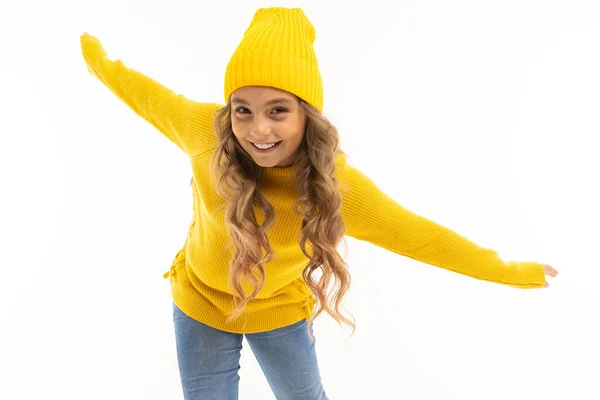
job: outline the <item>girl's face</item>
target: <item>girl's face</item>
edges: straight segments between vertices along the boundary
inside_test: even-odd
[[[263,167],[285,167],[290,166],[294,163],[296,152],[303,140],[306,122],[306,112],[295,95],[279,89],[263,86],[245,86],[233,92],[230,99],[231,107],[231,119],[233,132],[241,145],[257,164]],[[258,148],[255,144],[265,147],[277,143],[274,147],[264,150]]]

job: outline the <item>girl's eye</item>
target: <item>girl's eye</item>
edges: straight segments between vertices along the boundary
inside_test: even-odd
[[[273,113],[277,115],[282,113],[287,112],[287,109],[279,107],[277,107],[273,109],[272,112]],[[245,107],[238,107],[235,111],[240,114],[245,114],[249,113],[249,110]]]

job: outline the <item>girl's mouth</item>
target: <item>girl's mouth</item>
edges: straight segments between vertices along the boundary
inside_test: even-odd
[[[279,141],[267,148],[263,148],[266,146],[262,145],[259,147],[254,143],[251,142],[253,147],[255,150],[257,152],[262,154],[271,152],[278,148],[280,144],[282,142],[281,140]]]

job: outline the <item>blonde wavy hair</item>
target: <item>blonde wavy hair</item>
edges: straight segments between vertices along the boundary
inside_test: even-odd
[[[339,189],[342,184],[333,178],[337,154],[346,154],[340,149],[338,130],[315,108],[299,98],[297,99],[306,112],[305,133],[294,164],[299,197],[293,205],[295,211],[303,220],[298,243],[309,261],[302,274],[304,280],[317,299],[317,311],[311,314],[307,329],[310,339],[315,341],[309,331],[313,320],[325,310],[341,325],[342,321],[351,326],[354,334],[356,325],[340,313],[339,308],[343,297],[350,287],[351,279],[346,263],[337,250],[337,245],[343,240],[347,250],[347,244],[344,238],[345,228],[340,212],[342,201]],[[228,285],[233,288],[235,309],[226,320],[229,322],[239,317],[249,301],[256,297],[264,285],[265,277],[264,264],[274,259],[275,254],[270,244],[267,233],[275,221],[274,208],[259,190],[264,177],[264,171],[241,146],[234,134],[231,121],[231,105],[229,103],[215,113],[214,127],[218,140],[218,145],[210,161],[210,171],[217,193],[225,199],[225,221],[227,230],[230,235],[233,254],[229,267]],[[258,222],[253,208],[254,204],[262,210],[265,217],[262,226]],[[247,298],[241,285],[244,278],[254,291]],[[329,297],[327,291],[333,278],[335,285]],[[319,280],[315,276],[317,270],[323,270]],[[312,248],[312,254],[307,253],[307,244]]]

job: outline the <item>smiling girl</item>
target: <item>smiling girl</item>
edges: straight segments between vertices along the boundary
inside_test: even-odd
[[[193,216],[186,240],[164,277],[170,280],[178,360],[185,399],[238,399],[240,349],[245,336],[277,399],[327,399],[318,368],[312,322],[322,311],[355,328],[355,324],[340,313],[339,306],[351,283],[348,267],[336,248],[346,235],[369,242],[403,256],[478,279],[521,288],[547,287],[546,275],[555,276],[557,271],[544,263],[503,261],[494,250],[480,247],[459,234],[401,206],[358,169],[348,164],[345,153],[340,149],[338,131],[323,114],[323,87],[314,48],[315,29],[300,8],[259,8],[232,57],[225,71],[224,104],[195,101],[176,93],[120,61],[109,60],[99,40],[88,34],[81,35],[81,48],[89,71],[135,112],[146,120],[188,156],[192,172]]]

